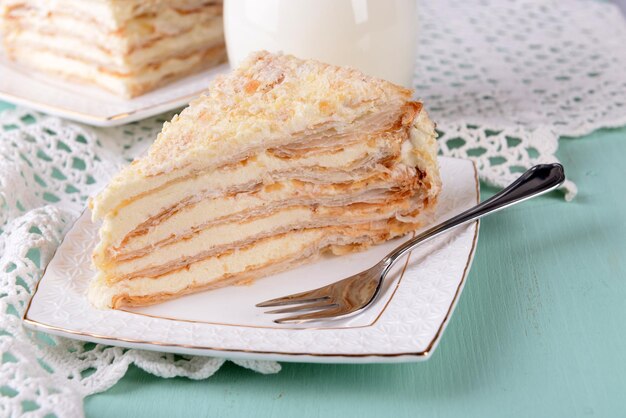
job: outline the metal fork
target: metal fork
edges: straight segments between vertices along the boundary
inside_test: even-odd
[[[440,235],[449,230],[505,208],[553,190],[561,185],[565,179],[563,165],[555,164],[536,165],[524,173],[515,181],[497,194],[474,207],[427,230],[396,248],[375,265],[367,270],[324,287],[263,302],[255,305],[262,308],[289,305],[298,305],[265,312],[269,314],[283,314],[298,313],[298,315],[275,319],[275,323],[299,323],[347,316],[363,310],[375,300],[380,291],[383,281],[394,264],[418,245]]]

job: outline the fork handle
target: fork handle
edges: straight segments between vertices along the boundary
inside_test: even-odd
[[[552,164],[543,164],[534,166],[521,175],[518,179],[497,194],[466,211],[428,229],[412,239],[406,242],[388,254],[383,260],[388,271],[396,261],[420,244],[442,234],[455,227],[469,223],[482,217],[518,203],[551,191],[560,186],[565,180],[564,167],[560,164],[554,163]]]

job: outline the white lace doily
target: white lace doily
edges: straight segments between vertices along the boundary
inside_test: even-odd
[[[477,163],[482,180],[501,187],[509,183],[523,170],[536,163],[556,161],[559,136],[581,136],[599,128],[626,126],[626,23],[618,8],[613,5],[587,0],[562,1],[558,0],[440,0],[420,2],[419,8],[421,28],[416,75],[416,89],[439,126],[441,152],[445,155],[473,158]],[[572,199],[577,190],[571,181],[565,185],[567,199]]]
[[[113,129],[88,128],[24,110],[17,110],[0,113],[0,249],[0,335],[0,416],[20,416],[28,410],[33,417],[54,413],[59,417],[82,416],[82,401],[85,396],[107,389],[123,377],[130,363],[161,377],[185,376],[194,379],[207,378],[220,368],[225,360],[213,358],[180,356],[92,344],[25,331],[21,325],[21,318],[30,295],[66,230],[84,208],[87,197],[103,186],[111,175],[149,144],[160,130],[164,121],[171,118],[172,114]],[[268,362],[234,361],[242,366],[264,373],[275,373],[281,368],[277,363]]]
[[[534,163],[555,161],[559,136],[579,136],[603,127],[626,126],[626,23],[615,6],[588,0],[514,0],[505,2],[494,0],[422,0],[419,7],[420,40],[415,88],[438,125],[442,154],[476,160],[482,180],[501,187]],[[118,128],[106,129],[89,128],[24,110],[13,110],[0,113],[0,386],[0,416],[82,416],[82,398],[112,386],[132,362],[150,373],[165,377],[182,376],[199,379],[212,375],[224,362],[220,359],[185,357],[96,345],[24,332],[20,319],[29,297],[67,227],[84,207],[86,198],[104,185],[112,173],[147,146],[171,114]],[[276,363],[239,362],[243,366],[268,374],[280,370]],[[575,185],[569,181],[565,187],[568,199],[575,195]]]

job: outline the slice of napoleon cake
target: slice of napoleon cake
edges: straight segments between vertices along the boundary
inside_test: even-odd
[[[337,254],[365,248],[407,233],[421,226],[435,205],[440,188],[435,128],[421,104],[412,100],[412,91],[354,70],[280,54],[261,52],[251,55],[240,68],[214,81],[203,95],[165,126],[148,153],[117,174],[106,188],[91,201],[93,220],[101,220],[100,239],[92,257],[97,271],[88,295],[94,306],[113,308],[153,304],[186,294],[257,279],[310,261],[326,251]]]

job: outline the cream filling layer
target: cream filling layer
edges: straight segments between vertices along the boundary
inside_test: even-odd
[[[59,13],[65,13],[74,16],[78,19],[90,20],[110,30],[116,30],[125,26],[127,22],[141,15],[159,14],[168,9],[174,9],[186,12],[190,12],[201,8],[205,5],[218,2],[199,0],[168,0],[167,7],[163,7],[163,2],[159,1],[131,0],[114,1],[106,0],[93,0],[89,1],[75,0],[4,0],[3,6],[12,11],[15,16],[25,13],[33,14],[43,19],[50,14]],[[25,10],[12,10],[26,5]],[[167,20],[162,23],[167,25]]]
[[[130,224],[125,217],[115,222],[106,223],[107,229],[102,232],[103,241],[108,243],[111,253],[122,255],[149,248],[158,243],[177,237],[184,237],[214,222],[232,222],[233,220],[244,221],[249,217],[259,216],[282,208],[301,205],[318,206],[341,206],[354,203],[380,203],[393,198],[393,190],[399,187],[392,181],[377,181],[372,179],[372,184],[363,189],[353,190],[326,185],[300,184],[295,181],[279,182],[260,190],[256,193],[241,193],[223,198],[205,199],[177,210],[170,216],[149,227],[142,233],[131,235],[135,230],[135,225]],[[97,249],[104,251],[104,246]]]
[[[156,278],[138,277],[131,280],[122,281],[109,286],[104,275],[99,273],[90,284],[88,298],[94,306],[102,308],[111,307],[112,298],[119,295],[142,296],[163,293],[178,293],[191,286],[202,286],[223,278],[224,276],[240,274],[252,268],[258,268],[271,263],[275,260],[294,257],[323,238],[324,234],[323,230],[306,230],[263,241],[243,250],[224,255],[220,257],[212,257],[200,262],[192,264],[188,269],[184,269]]]
[[[200,65],[203,61],[207,61],[204,51],[182,58],[172,58],[163,62],[156,68],[149,68],[142,72],[128,76],[121,76],[102,71],[96,67],[77,60],[59,56],[49,51],[41,50],[30,50],[18,49],[13,52],[14,59],[20,63],[43,72],[58,74],[70,79],[75,78],[96,84],[116,93],[124,95],[129,93],[134,86],[153,85],[166,78],[173,77],[180,73],[187,73],[189,69]],[[215,57],[221,57],[223,52],[218,50]]]
[[[290,266],[288,262],[310,258],[318,254],[320,250],[332,245],[344,245],[374,242],[373,238],[366,235],[349,235],[339,232],[332,232],[322,228],[296,231],[269,239],[260,241],[249,247],[220,256],[207,258],[182,269],[155,278],[147,277],[138,277],[108,285],[105,276],[100,272],[90,284],[88,298],[93,305],[100,308],[112,307],[113,298],[124,296],[136,297],[180,293],[191,287],[200,287],[209,285],[225,278],[255,271],[267,266],[286,261],[284,269]],[[392,233],[390,237],[396,236]]]
[[[214,171],[224,165],[234,163],[267,149],[278,148],[305,141],[313,142],[325,136],[378,132],[386,128],[390,116],[396,119],[402,116],[402,104],[394,104],[374,114],[365,114],[350,122],[333,120],[329,118],[328,122],[302,130],[293,130],[291,134],[273,135],[262,130],[253,134],[248,130],[226,138],[215,138],[192,152],[186,153],[183,162],[174,164],[172,168],[162,172],[156,171],[159,165],[146,165],[141,160],[136,162],[113,178],[107,187],[90,202],[94,219],[101,219],[117,208],[127,200],[191,175],[198,172]],[[174,135],[171,131],[175,125],[177,132],[191,132],[190,141],[206,142],[203,138],[195,138],[203,133],[202,110],[198,103],[193,102],[183,113],[193,111],[199,114],[197,118],[175,116],[170,123],[165,122],[163,130],[155,142],[167,142],[168,135]]]
[[[157,64],[173,57],[189,54],[223,44],[223,28],[221,16],[197,26],[188,32],[165,37],[148,46],[138,48],[129,53],[104,50],[93,43],[77,37],[67,36],[60,34],[50,34],[29,30],[22,31],[9,34],[6,40],[13,49],[42,50],[56,55],[82,62],[87,65],[104,67],[108,71],[123,75],[143,71],[146,65]],[[114,38],[110,45],[115,46]]]
[[[261,183],[270,184],[287,178],[292,179],[315,180],[321,183],[336,183],[357,180],[365,172],[371,176],[375,169],[385,172],[384,168],[376,167],[376,160],[386,152],[380,149],[380,144],[357,143],[336,153],[308,156],[299,159],[287,160],[276,157],[266,152],[257,155],[254,160],[241,167],[235,167],[231,170],[223,170],[205,173],[185,181],[175,183],[136,199],[108,214],[104,220],[101,229],[101,238],[105,246],[111,245],[110,237],[115,241],[112,245],[119,245],[119,241],[133,229],[148,219],[190,197],[197,201],[204,198],[221,196],[230,189],[243,185],[245,189]],[[413,170],[404,166],[404,170]],[[358,167],[361,171],[355,172]]]
[[[19,13],[14,16],[10,15],[6,23],[7,33],[18,32],[34,32],[51,36],[57,36],[61,39],[66,38],[79,39],[83,41],[82,47],[98,46],[103,49],[118,55],[125,55],[136,49],[163,37],[170,37],[185,33],[200,26],[209,25],[214,25],[216,20],[221,23],[221,5],[207,5],[195,12],[182,14],[170,9],[166,9],[153,16],[137,17],[127,22],[124,28],[114,30],[93,22],[83,16],[75,16],[71,14],[60,12],[55,12],[42,16],[36,11],[31,11]]]
[[[109,263],[101,267],[110,279],[134,277],[140,275],[158,276],[168,269],[174,269],[216,254],[232,250],[270,236],[302,229],[355,224],[361,224],[384,220],[413,211],[417,208],[417,204],[412,205],[408,199],[399,203],[352,208],[298,207],[284,209],[263,217],[253,219],[242,223],[238,222],[219,224],[205,229],[187,238],[176,241],[168,245],[154,248],[140,257],[124,261]]]

